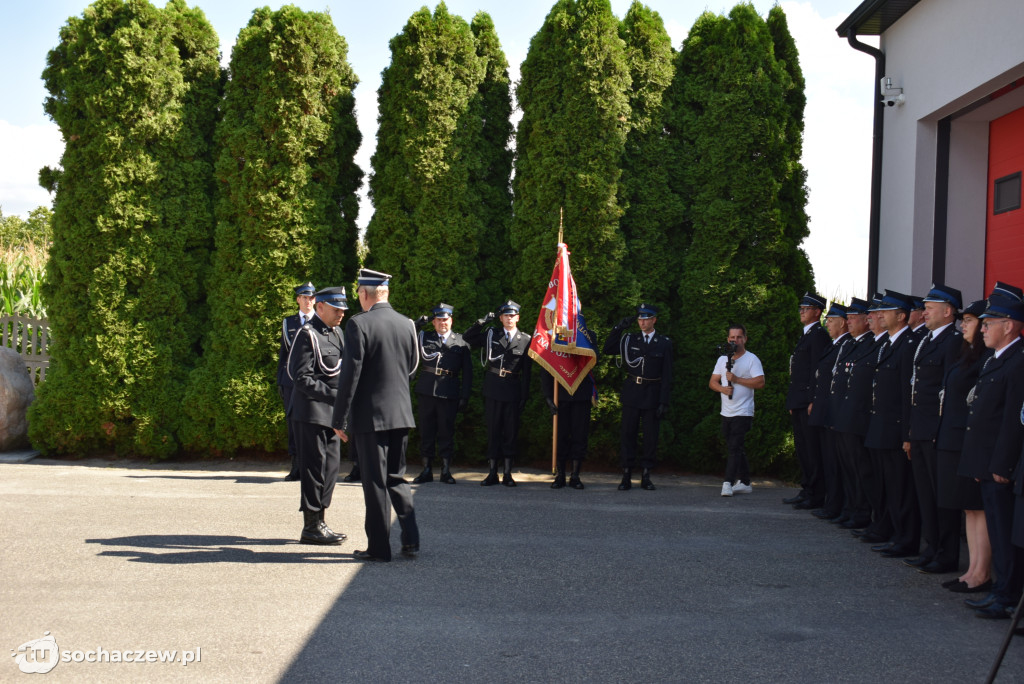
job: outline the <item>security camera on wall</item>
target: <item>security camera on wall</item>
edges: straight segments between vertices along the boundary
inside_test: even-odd
[[[904,104],[906,100],[902,88],[893,86],[891,77],[883,77],[880,82],[881,99],[885,106],[890,107],[899,106]]]

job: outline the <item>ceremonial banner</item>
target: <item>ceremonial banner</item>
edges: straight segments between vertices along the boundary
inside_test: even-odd
[[[528,354],[550,373],[570,394],[574,394],[585,376],[596,363],[597,354],[583,316],[569,264],[569,252],[565,243],[559,243],[557,258],[545,297],[538,318]]]

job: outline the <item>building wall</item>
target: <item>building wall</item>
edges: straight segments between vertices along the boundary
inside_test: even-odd
[[[982,4],[951,0],[922,0],[882,35],[880,46],[886,54],[886,71],[894,87],[903,87],[906,104],[885,109],[878,286],[922,295],[932,283],[934,230],[936,147],[939,119],[955,115],[951,128],[946,282],[963,290],[965,299],[979,298],[983,289],[987,122],[996,117],[982,111],[996,104],[998,100],[961,117],[955,116],[1012,81],[1024,77],[1024,41],[1020,35],[1024,20],[1024,3],[1019,0],[987,0]]]

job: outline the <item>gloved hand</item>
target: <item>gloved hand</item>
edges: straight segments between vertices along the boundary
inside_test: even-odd
[[[416,327],[420,327],[424,325],[432,319],[432,316],[424,315],[416,319],[415,323]]]
[[[633,317],[625,317],[615,326],[615,330],[623,330],[630,326],[634,319]]]
[[[483,323],[488,323],[492,321],[496,318],[496,316],[494,312],[490,312],[483,318]]]
[[[656,410],[656,418],[661,419],[667,415],[669,408],[668,404],[660,404]]]
[[[463,398],[459,400],[457,411],[461,413],[467,409],[468,405],[468,400]]]
[[[557,415],[558,411],[558,407],[555,403],[553,399],[547,397],[545,400],[550,410],[552,416]]]

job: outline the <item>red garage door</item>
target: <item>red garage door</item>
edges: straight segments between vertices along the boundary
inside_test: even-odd
[[[985,293],[990,292],[997,279],[1024,288],[1024,210],[1021,206],[1021,181],[1024,168],[1024,107],[990,122],[989,141],[989,165],[986,240]]]

